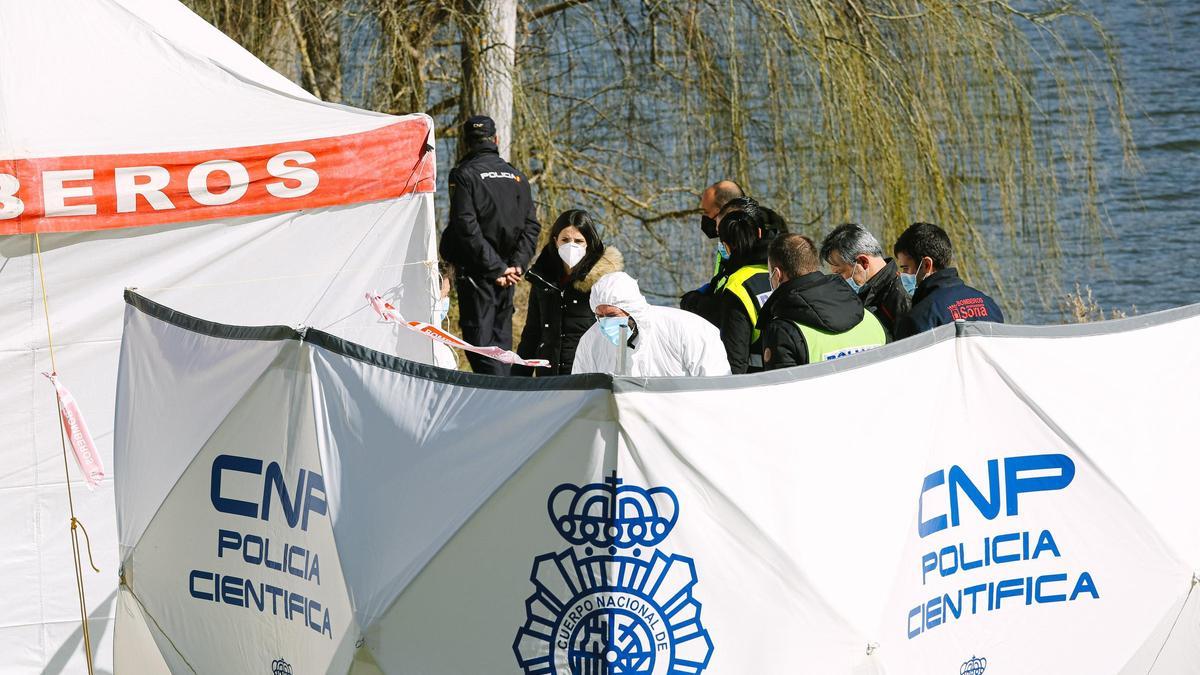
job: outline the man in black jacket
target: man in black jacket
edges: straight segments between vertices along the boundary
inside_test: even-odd
[[[718,235],[718,222],[727,206],[735,200],[740,201],[744,199],[744,194],[739,185],[731,180],[721,180],[711,185],[700,194],[701,223],[700,228],[704,235],[710,239],[716,239]],[[723,270],[727,256],[718,245],[712,279],[699,288],[685,293],[680,299],[680,308],[699,315],[719,327],[719,307],[716,299],[718,282],[727,275]],[[755,201],[754,208],[759,208]]]
[[[904,287],[896,263],[890,258],[884,258],[883,250],[878,241],[868,230],[857,224],[844,224],[834,229],[822,242],[820,256],[830,267],[833,273],[842,277],[857,294],[864,307],[876,316],[890,335],[894,333],[895,322],[902,316],[908,313],[911,307],[911,299]]]
[[[449,222],[440,244],[441,257],[455,266],[462,338],[477,346],[496,346],[511,350],[512,336],[513,292],[533,254],[540,229],[528,181],[524,175],[499,156],[494,121],[487,116],[474,116],[464,124],[460,139],[469,149],[449,176],[450,207]],[[466,353],[474,373],[509,375],[509,365],[476,354]]]
[[[763,333],[763,353],[764,369],[770,370],[842,358],[883,345],[888,341],[886,333],[874,315],[865,311],[857,296],[840,277],[823,275],[819,270],[818,250],[812,240],[805,236],[793,233],[780,235],[770,245],[768,262],[771,284],[775,289],[761,310],[760,323]]]
[[[899,340],[957,320],[1004,322],[1003,315],[999,307],[990,297],[967,285],[960,279],[956,269],[949,266],[953,263],[952,246],[948,234],[938,226],[926,223],[915,223],[902,233],[894,246],[896,261],[902,273],[915,275],[917,284],[911,311],[897,322],[894,337]]]

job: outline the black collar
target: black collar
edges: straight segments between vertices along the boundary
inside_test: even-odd
[[[913,295],[912,301],[914,305],[935,291],[940,288],[962,285],[963,283],[958,274],[956,268],[951,267],[936,271],[923,279],[921,281]]]

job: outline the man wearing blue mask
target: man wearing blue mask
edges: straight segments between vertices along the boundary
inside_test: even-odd
[[[959,320],[1004,323],[1003,313],[993,299],[963,282],[953,265],[953,253],[950,238],[942,228],[928,223],[915,223],[903,232],[893,247],[897,263],[903,275],[911,275],[916,284],[911,311],[897,322],[894,337],[898,340]]]
[[[730,368],[719,333],[715,327],[696,315],[674,308],[650,306],[641,293],[636,280],[622,271],[603,276],[592,288],[589,302],[598,320],[582,337],[576,350],[572,372],[622,374],[641,377],[666,376],[706,376],[731,374]]]
[[[894,334],[896,320],[908,313],[911,307],[911,291],[906,290],[895,261],[885,257],[879,241],[867,230],[859,224],[844,224],[834,229],[823,241],[820,248],[820,256],[829,266],[833,273],[842,277],[857,294],[864,307],[877,318],[890,335]]]

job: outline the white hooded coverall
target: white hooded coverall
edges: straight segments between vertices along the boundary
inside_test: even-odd
[[[590,294],[590,306],[594,312],[599,305],[614,306],[628,313],[636,323],[637,333],[633,348],[626,353],[626,373],[618,373],[619,348],[600,332],[599,324],[591,326],[580,339],[571,373],[595,373],[624,374],[640,377],[667,376],[705,376],[728,375],[731,371],[719,332],[712,324],[697,315],[679,309],[649,305],[640,291],[637,281],[623,271],[604,275],[593,287]]]

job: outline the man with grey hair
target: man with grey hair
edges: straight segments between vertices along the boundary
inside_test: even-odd
[[[835,228],[823,241],[820,248],[820,256],[829,266],[834,274],[840,275],[858,295],[864,307],[878,318],[890,336],[894,334],[894,327],[898,319],[909,312],[911,305],[910,293],[905,288],[895,262],[890,258],[885,258],[882,248],[877,239],[861,225],[850,223]]]

